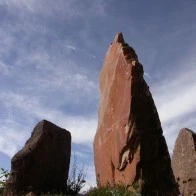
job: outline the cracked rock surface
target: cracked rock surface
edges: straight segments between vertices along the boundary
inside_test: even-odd
[[[171,167],[171,162],[166,142],[164,137],[156,107],[148,86],[143,77],[144,72],[142,64],[139,61],[134,49],[125,42],[122,33],[118,33],[109,47],[100,73],[99,84],[100,82],[100,100],[98,114],[98,125],[96,134],[94,140],[94,158],[96,173],[96,178],[99,186],[103,186],[107,184],[124,184],[129,185],[136,181],[143,182],[142,194],[151,196],[160,194],[167,196],[178,195],[178,191]]]
[[[182,128],[175,143],[175,146],[173,151],[172,162],[172,166],[175,177],[177,182],[179,186],[180,192],[183,196],[195,196],[196,194],[196,133],[190,130],[191,129],[184,128],[183,130]]]
[[[66,184],[68,176],[70,159],[71,151],[71,135],[69,131],[65,130],[46,120],[43,120],[37,124],[32,133],[30,138],[27,141],[24,146],[19,152],[15,154],[11,161],[11,172],[4,192],[4,196],[17,196],[24,195],[30,192],[36,193],[37,196],[41,193],[54,192],[64,192],[66,188]]]

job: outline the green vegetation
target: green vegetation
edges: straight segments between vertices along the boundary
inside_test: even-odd
[[[6,170],[2,168],[0,170],[0,194],[2,194],[4,189],[5,185],[6,182],[9,177],[9,173],[8,170]]]
[[[128,187],[125,185],[120,185],[112,186],[108,184],[107,186],[98,188],[92,188],[84,195],[89,196],[140,196],[140,188],[138,183],[137,182],[132,185]]]
[[[111,186],[109,183],[107,186],[98,188],[96,187],[92,188],[85,193],[84,194],[84,195],[89,196],[140,196],[140,187],[138,183],[139,182],[137,182],[132,184],[132,185],[128,187],[125,185],[121,185]],[[72,196],[76,196],[81,190],[85,185],[86,181],[85,182],[86,173],[84,170],[84,166],[80,169],[77,164],[75,157],[74,159],[70,173],[67,183],[67,191],[66,195]],[[0,195],[2,194],[5,186],[5,184],[9,176],[9,172],[1,167],[0,174]],[[54,196],[62,196],[65,194],[52,194]],[[50,194],[42,194],[42,196],[47,196],[52,195]]]
[[[81,167],[83,168],[79,168],[78,166],[76,157],[74,155],[74,158],[72,166],[69,177],[68,176],[67,185],[67,194],[70,195],[74,196],[78,194],[85,185],[86,183],[86,179],[85,181],[86,176],[86,172],[84,166]]]
[[[85,185],[86,181],[85,180],[86,174],[84,166],[81,168],[78,167],[77,161],[74,155],[74,158],[71,170],[70,169],[70,174],[68,178],[67,183],[66,195],[75,196],[78,194]],[[5,186],[6,181],[8,180],[9,176],[10,175],[8,171],[2,168],[1,167],[0,174],[0,195],[3,193]],[[63,196],[63,194],[52,194],[54,196]],[[47,196],[52,195],[50,194],[42,194],[42,196]]]

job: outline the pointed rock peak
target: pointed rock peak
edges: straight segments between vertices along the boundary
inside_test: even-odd
[[[114,39],[113,43],[118,43],[116,42],[124,43],[124,39],[122,33],[120,32],[118,33],[117,33]]]
[[[122,33],[118,33],[113,40],[112,46],[110,45],[105,57],[99,79],[100,95],[100,102],[98,112],[98,122],[97,129],[94,140],[94,160],[96,172],[96,178],[99,186],[116,185],[124,183],[127,186],[131,185],[133,182],[144,181],[142,188],[142,195],[179,195],[170,164],[170,158],[167,145],[164,137],[162,133],[161,123],[159,119],[158,113],[148,86],[143,77],[143,67],[139,62],[134,49],[124,42]],[[164,182],[167,178],[167,183]]]
[[[186,131],[194,135],[196,135],[196,133],[193,131],[187,128],[183,128],[183,130],[182,128],[180,132],[182,132]]]

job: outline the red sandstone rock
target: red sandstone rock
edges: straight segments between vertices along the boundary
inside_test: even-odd
[[[24,195],[28,193],[38,195],[41,193],[54,192],[65,192],[66,188],[66,184],[68,176],[70,159],[71,149],[71,137],[70,132],[55,125],[49,121],[43,120],[37,124],[33,131],[31,137],[27,141],[24,147],[12,158],[11,163],[11,170],[10,177],[8,181],[4,192],[4,196],[17,196]]]
[[[144,181],[143,191],[143,195],[158,195],[155,193],[161,193],[165,195],[177,195],[178,193],[171,168],[170,158],[165,140],[162,134],[162,129],[158,114],[148,86],[143,78],[143,69],[133,48],[129,47],[124,41],[122,34],[118,33],[108,50],[104,61],[100,75],[100,93],[101,95],[98,114],[99,118],[97,131],[94,140],[94,157],[96,173],[96,178],[99,186],[103,186],[108,183],[113,184],[117,184],[121,183],[129,185],[139,178]]]
[[[173,153],[172,162],[172,166],[174,173],[176,179],[179,185],[180,193],[184,196],[188,196],[188,195],[192,196],[196,195],[196,133],[186,128],[181,130],[176,141]]]

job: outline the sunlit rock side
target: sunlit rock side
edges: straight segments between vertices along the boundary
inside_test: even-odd
[[[166,142],[162,134],[162,129],[158,114],[148,86],[143,78],[143,67],[140,63],[134,49],[124,42],[123,35],[120,33],[116,35],[107,52],[105,58],[100,74],[99,83],[100,81],[100,99],[98,115],[98,125],[96,134],[94,140],[94,158],[96,173],[96,178],[99,186],[103,186],[108,183],[113,185],[122,183],[128,185],[138,180],[143,181],[142,194],[151,196],[160,194],[167,195],[178,195],[178,192],[171,167],[171,162]]]
[[[172,162],[172,166],[175,177],[179,185],[180,193],[184,196],[192,196],[196,195],[196,133],[186,128],[185,128],[181,130],[175,143],[175,146],[173,151]]]
[[[66,188],[66,184],[68,176],[70,160],[71,148],[71,134],[66,130],[59,127],[48,121],[44,120],[37,124],[32,133],[30,138],[26,142],[24,147],[12,158],[11,163],[11,172],[4,192],[4,196],[18,196],[23,195],[27,193],[32,192],[38,195],[41,193],[53,192],[54,191],[59,193],[64,192]]]

